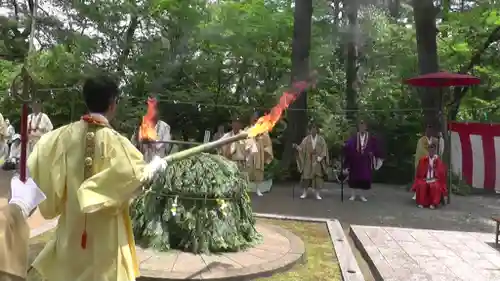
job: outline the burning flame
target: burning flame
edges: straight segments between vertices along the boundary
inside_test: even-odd
[[[143,117],[139,132],[139,138],[142,142],[144,140],[148,140],[153,141],[158,139],[155,126],[155,120],[157,104],[157,100],[153,98],[148,98],[147,103],[147,111],[145,116]]]
[[[259,118],[254,126],[251,127],[247,132],[249,137],[254,137],[265,132],[271,131],[277,122],[279,121],[284,110],[288,108],[290,104],[294,102],[303,91],[308,87],[308,83],[304,81],[294,83],[292,92],[284,92],[282,96],[280,97],[279,102],[276,106],[271,109],[270,113],[267,114]]]

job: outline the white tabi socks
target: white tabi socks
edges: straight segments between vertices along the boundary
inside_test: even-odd
[[[355,201],[357,196],[356,194],[356,190],[354,189],[352,189],[351,192],[351,197],[348,199],[351,201]],[[368,201],[364,195],[363,196],[363,191],[361,190],[359,190],[360,193],[359,198],[362,202],[366,202]]]
[[[322,200],[322,196],[321,198],[319,190],[315,190],[315,199],[320,200]],[[301,194],[300,199],[304,199],[307,198],[307,193],[308,189],[304,189],[302,195]]]

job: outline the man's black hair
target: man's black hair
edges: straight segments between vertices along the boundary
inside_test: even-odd
[[[86,104],[89,111],[96,113],[105,113],[109,108],[112,103],[116,102],[119,95],[119,90],[118,85],[114,79],[107,75],[102,75],[102,74],[87,79],[84,84],[83,88],[83,92],[84,100]]]

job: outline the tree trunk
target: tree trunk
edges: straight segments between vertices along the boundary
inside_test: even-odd
[[[437,36],[436,20],[437,10],[434,5],[432,0],[413,0],[414,17],[416,32],[418,58],[419,74],[425,74],[439,71],[437,49],[436,34]],[[442,109],[441,96],[441,90],[434,88],[421,88],[419,92],[421,100],[421,105],[424,111],[424,120],[426,124],[435,126],[435,128],[440,128],[440,122],[439,113]]]
[[[357,17],[359,5],[356,0],[353,0],[347,4],[347,15],[349,26],[349,31],[347,35],[348,40],[347,45],[347,56],[345,68],[346,78],[346,118],[350,121],[354,123],[357,116],[358,104],[357,81],[357,69],[358,53],[357,38],[358,30]]]
[[[388,6],[389,12],[392,18],[396,20],[399,19],[400,13],[400,7],[401,5],[400,0],[390,0],[388,4]]]
[[[309,59],[311,40],[311,24],[313,7],[312,0],[295,0],[294,19],[294,30],[292,42],[292,82],[309,79]],[[294,154],[292,143],[299,143],[306,134],[307,130],[308,117],[307,110],[307,93],[303,92],[291,106],[292,110],[288,111],[288,124],[285,135],[284,152],[282,158],[282,166],[288,168],[292,162]]]

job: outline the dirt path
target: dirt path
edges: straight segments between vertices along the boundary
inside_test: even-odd
[[[375,184],[373,188],[368,195],[369,202],[349,201],[350,190],[345,188],[344,202],[340,202],[340,187],[335,184],[329,184],[322,194],[323,200],[319,201],[312,199],[299,199],[300,193],[298,188],[295,193],[295,200],[293,199],[291,186],[280,185],[273,188],[272,192],[262,197],[253,196],[252,201],[255,211],[261,213],[273,213],[300,216],[335,218],[341,222],[344,228],[348,229],[351,224],[401,227],[448,230],[493,232],[493,225],[489,218],[493,214],[500,214],[500,196],[492,196],[478,195],[465,197],[459,196],[451,196],[451,204],[437,210],[421,209],[417,208],[411,199],[412,195],[407,190],[392,186]]]

